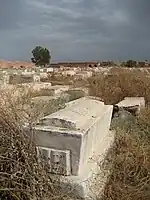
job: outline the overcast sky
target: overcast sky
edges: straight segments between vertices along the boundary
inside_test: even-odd
[[[60,60],[64,61],[69,60],[94,60],[111,59],[115,60],[128,59],[150,59],[150,0],[0,0],[0,58],[10,60],[30,60],[31,55],[31,50],[37,45],[41,45],[48,48],[51,52],[52,58],[53,61]]]

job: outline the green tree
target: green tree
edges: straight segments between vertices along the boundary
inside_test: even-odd
[[[36,66],[41,66],[45,67],[46,65],[50,63],[51,56],[49,50],[46,48],[44,48],[40,46],[36,46],[32,51],[33,57],[31,59],[32,62],[35,63]]]
[[[137,63],[136,61],[132,60],[128,60],[126,63],[126,67],[127,67],[131,68],[136,67]]]

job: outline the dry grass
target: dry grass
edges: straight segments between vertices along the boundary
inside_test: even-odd
[[[104,190],[104,195],[96,199],[107,200],[150,200],[150,107],[147,107],[141,111],[139,117],[135,120],[117,123],[115,128],[116,132],[115,144],[110,151],[108,155],[100,167],[102,170],[99,175],[100,177],[106,175],[109,171],[110,175]],[[117,103],[125,97],[130,96],[138,96],[143,97],[144,95],[147,105],[148,105],[150,101],[150,80],[146,73],[138,70],[133,71],[133,72],[126,69],[114,68],[110,70],[110,74],[105,76],[103,75],[94,76],[89,79],[89,84],[90,94],[96,96],[100,97],[108,104],[113,104]],[[98,182],[99,187],[101,187],[101,182]]]
[[[39,90],[31,90],[29,91],[32,97],[45,96],[53,96],[54,93],[52,89],[49,89],[43,88]]]
[[[123,125],[124,124],[117,125],[116,130],[116,136],[115,143],[108,155],[104,161],[103,165],[104,166],[103,173],[103,177],[109,170],[110,174],[107,184],[106,184],[103,197],[97,199],[104,200],[150,200],[150,121],[147,119],[150,119],[150,110],[149,108],[142,111],[139,118],[132,125],[127,123]]]
[[[34,100],[34,97],[47,96],[52,96],[49,94],[52,94],[50,90],[46,89],[46,90],[33,91],[29,89],[27,90],[23,90],[25,89],[20,87],[18,91],[14,89],[10,91],[4,92],[6,91],[1,92],[0,97],[0,102],[5,110],[7,110],[16,115],[16,116],[21,124],[27,123],[31,126],[38,122],[39,119],[44,116],[52,113],[55,112],[60,109],[65,107],[65,104],[67,100],[67,97],[65,100],[65,96],[61,95],[60,98],[52,99],[46,102],[46,101],[39,100],[39,101]]]
[[[66,92],[69,96],[69,101],[71,101],[84,97],[86,95],[84,91],[79,89],[80,90],[70,90]]]
[[[52,194],[52,185],[51,180],[48,176],[44,168],[45,167],[38,163],[36,155],[36,149],[34,144],[21,129],[19,124],[16,124],[16,121],[9,112],[5,112],[5,114],[1,108],[0,122],[1,130],[0,144],[1,142],[0,153],[0,193],[0,198],[3,199],[41,199],[45,199],[48,195],[50,190]]]
[[[53,74],[53,75],[48,77],[48,82],[51,82],[53,86],[54,85],[70,85],[74,87],[79,87],[86,86],[88,85],[88,81],[86,79],[76,80],[77,79],[73,76],[68,76],[70,75],[66,76],[62,75],[57,75]]]
[[[65,193],[61,186],[60,180],[51,178],[48,172],[47,165],[37,161],[37,157],[35,145],[31,137],[28,137],[23,131],[22,126],[24,123],[24,113],[26,113],[26,119],[30,124],[30,129],[37,120],[41,112],[38,105],[36,106],[31,103],[31,94],[22,92],[21,95],[14,99],[12,94],[1,94],[0,109],[0,132],[1,130],[0,141],[0,199],[23,200],[37,199],[41,200],[56,199],[60,200],[79,199],[73,191],[73,190],[68,194]],[[117,124],[116,131],[116,137],[114,146],[110,150],[108,155],[100,167],[103,169],[99,176],[105,176],[109,170],[110,175],[104,190],[104,195],[101,197],[97,197],[97,199],[106,200],[150,200],[150,108],[148,107],[142,110],[138,118],[133,123]],[[107,104],[116,103],[127,96],[144,96],[147,103],[150,102],[150,80],[143,72],[130,72],[126,70],[119,70],[114,69],[111,76],[95,76],[89,79],[90,95],[98,96],[104,99]],[[28,109],[24,109],[24,105],[28,105]],[[97,183],[101,189],[100,182]],[[5,95],[5,101],[2,101]]]
[[[124,97],[137,96],[144,96],[146,101],[146,102],[150,102],[150,80],[148,76],[143,72],[137,72],[139,71],[134,72],[124,69],[114,68],[116,69],[112,69],[112,71],[110,75],[105,75],[107,76],[102,75],[94,76],[89,79],[89,86],[90,94],[94,96],[98,96],[102,98],[105,102],[107,104],[114,104],[118,102],[124,98]]]
[[[32,200],[30,199],[39,200],[47,200],[51,199],[58,200],[63,200],[80,199],[77,194],[72,191],[75,189],[70,187],[69,191],[65,193],[65,189],[61,182],[60,178],[50,175],[47,163],[42,160],[42,158],[40,162],[37,156],[36,145],[34,142],[34,132],[32,129],[33,124],[37,119],[38,115],[40,114],[38,111],[33,114],[34,111],[33,106],[30,101],[30,94],[21,94],[15,98],[9,93],[1,93],[0,110],[0,199],[5,200]],[[27,118],[30,124],[30,134],[27,134],[23,127],[24,123],[24,116],[26,112]],[[29,113],[24,110],[24,104],[30,105]]]

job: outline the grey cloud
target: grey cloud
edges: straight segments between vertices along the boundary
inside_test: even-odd
[[[52,51],[52,56],[53,60],[73,60],[124,59],[148,59],[150,50],[150,43],[149,39],[150,31],[150,11],[149,13],[150,4],[150,0],[67,0],[18,0],[14,0],[13,3],[9,0],[4,1],[0,0],[1,5],[0,10],[0,37],[5,48],[0,49],[0,57],[4,57],[9,59],[21,59],[25,60],[30,58],[30,52],[35,45],[44,45]]]
[[[19,28],[18,24],[17,24],[22,17],[23,9],[22,4],[20,0],[12,0],[14,1],[6,0],[0,0],[0,31],[8,30],[12,29],[16,29]]]

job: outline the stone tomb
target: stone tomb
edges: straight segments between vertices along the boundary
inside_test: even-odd
[[[50,171],[54,173],[63,175],[67,175],[69,180],[74,181],[80,185],[79,191],[80,195],[84,196],[88,195],[88,186],[84,181],[92,177],[92,174],[96,172],[97,166],[96,162],[91,162],[91,158],[105,153],[106,150],[108,150],[113,140],[113,135],[109,130],[112,116],[113,106],[108,105],[104,105],[104,103],[93,99],[89,97],[84,97],[77,100],[73,101],[69,104],[63,109],[43,118],[40,122],[40,125],[35,126],[36,138],[36,142],[38,146],[38,152],[41,152],[44,157],[49,160],[50,167]]]

